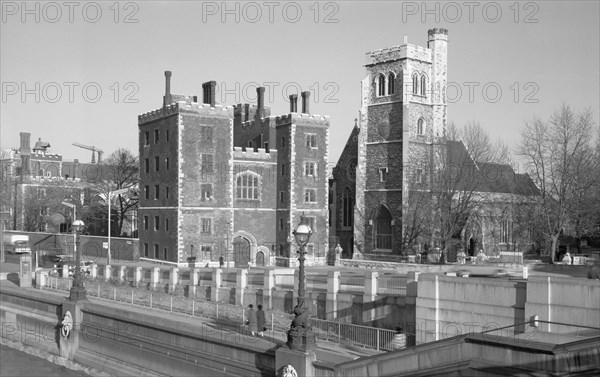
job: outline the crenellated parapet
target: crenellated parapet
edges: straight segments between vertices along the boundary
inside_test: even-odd
[[[209,104],[185,101],[179,101],[162,108],[145,113],[138,116],[138,124],[140,125],[146,123],[168,116],[175,114],[182,111],[201,113],[209,115],[214,115],[233,116],[233,107],[220,105],[218,104],[213,107]]]
[[[432,50],[428,48],[421,46],[409,44],[402,45],[399,45],[388,48],[375,50],[365,54],[366,60],[365,66],[369,66],[375,64],[402,59],[409,58],[419,60],[430,63],[432,62]]]
[[[329,116],[323,116],[316,114],[292,113],[276,117],[276,125],[278,126],[293,123],[307,125],[329,127]]]
[[[263,148],[257,148],[256,150],[252,148],[238,147],[234,147],[234,154],[233,152],[234,159],[253,160],[258,160],[276,162],[277,160],[277,150],[271,149],[267,150]]]

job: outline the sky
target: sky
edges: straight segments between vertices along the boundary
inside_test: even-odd
[[[217,81],[217,102],[228,105],[256,101],[256,86],[266,86],[265,105],[271,107],[271,115],[288,113],[288,94],[311,90],[311,113],[330,116],[330,162],[336,162],[352,129],[360,107],[360,84],[365,75],[365,52],[402,44],[406,35],[410,44],[426,46],[428,28],[448,28],[448,120],[460,126],[477,120],[492,137],[514,147],[526,122],[538,117],[545,120],[565,102],[577,111],[591,108],[596,126],[600,123],[600,1],[525,1],[469,2],[373,1],[223,2],[219,1],[39,2],[1,1],[0,48],[0,80],[3,86],[0,107],[0,148],[19,147],[19,132],[31,132],[32,145],[39,138],[52,144],[49,152],[62,154],[65,160],[90,161],[91,152],[72,146],[73,142],[99,147],[106,155],[122,147],[138,152],[137,115],[160,108],[164,91],[164,70],[172,71],[171,92],[202,97],[202,82]]]

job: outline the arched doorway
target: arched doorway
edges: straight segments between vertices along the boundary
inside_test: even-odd
[[[250,245],[250,241],[244,237],[238,235],[233,241],[233,248],[235,267],[247,267],[250,260],[250,253],[251,249]]]
[[[375,249],[391,250],[392,246],[392,224],[391,226],[392,218],[391,214],[385,206],[381,205],[378,210],[376,215],[375,222]]]

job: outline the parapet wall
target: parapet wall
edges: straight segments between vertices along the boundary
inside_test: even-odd
[[[410,44],[406,44],[404,45],[399,45],[383,49],[374,50],[365,54],[367,66],[380,63],[402,59],[409,58],[424,61],[422,62],[432,63],[432,50],[428,48]]]

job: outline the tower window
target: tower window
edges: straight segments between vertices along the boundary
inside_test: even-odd
[[[394,94],[395,90],[395,78],[393,73],[390,73],[388,76],[388,95],[390,95]]]
[[[381,73],[378,77],[378,96],[384,96],[385,94],[385,76],[382,74]]]
[[[421,78],[420,94],[423,96],[426,96],[426,87],[427,89],[426,77],[424,74]]]
[[[306,134],[306,145],[308,148],[315,149],[317,148],[317,135],[315,134]]]
[[[316,195],[316,189],[312,188],[310,188],[304,190],[304,202],[307,203],[315,203],[317,202]]]
[[[304,173],[305,171],[305,176],[310,177],[316,177],[317,167],[317,163],[315,162],[305,162],[305,166]]]
[[[387,167],[381,167],[383,168],[379,168],[379,172],[380,182],[385,182],[387,181],[388,169]]]
[[[423,118],[419,118],[418,122],[417,123],[417,134],[420,135],[424,135],[424,130],[425,126]]]
[[[212,184],[202,184],[201,187],[201,201],[210,201],[212,198]]]
[[[419,78],[417,73],[414,73],[412,77],[412,93],[414,94],[418,94],[419,92]]]
[[[160,130],[156,129],[154,131],[154,143],[157,144],[159,143],[159,131]]]
[[[209,218],[202,218],[201,221],[201,233],[206,234],[210,234],[211,232],[212,227],[211,226],[211,219]]]
[[[423,174],[422,169],[417,169],[416,174],[416,183],[422,183],[423,179]]]
[[[157,171],[157,173],[160,169],[160,157],[157,156],[153,159],[155,159],[155,171]]]

